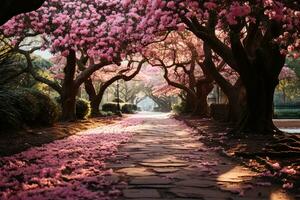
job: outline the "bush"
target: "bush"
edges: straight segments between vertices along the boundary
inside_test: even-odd
[[[132,114],[136,111],[137,111],[137,106],[134,104],[129,103],[126,103],[122,104],[121,110],[123,113]]]
[[[287,106],[288,107],[283,107],[275,108],[274,113],[274,118],[283,119],[299,119],[300,117],[300,108],[298,107],[291,108]]]
[[[12,103],[12,100],[17,98],[16,97],[13,92],[1,90],[0,93],[0,116],[1,114],[0,121],[0,130],[14,129],[18,129],[20,128],[22,124],[22,120],[21,116],[19,112],[14,106]]]
[[[0,129],[11,129],[9,130],[21,128],[23,124],[30,125],[51,125],[58,120],[59,114],[59,109],[57,105],[51,98],[44,94],[36,90],[28,89],[19,89],[14,91],[6,90],[0,90],[0,112],[1,116],[0,123]]]
[[[13,101],[13,104],[14,106],[18,111],[22,117],[22,120],[25,124],[30,125],[35,125],[39,119],[40,109],[41,106],[39,101],[41,100],[37,97],[37,96],[33,94],[31,90],[27,89],[22,89],[24,90],[19,90],[15,92],[16,95]]]
[[[114,113],[109,111],[105,112],[106,111],[100,111],[100,116],[106,117],[111,116],[115,115],[114,114]]]
[[[176,104],[172,106],[172,111],[177,114],[181,114],[184,113],[184,107],[185,107],[184,103],[179,103],[181,104]]]
[[[118,107],[117,103],[113,102],[110,102],[103,104],[102,109],[102,111],[107,112],[117,113],[118,111]]]
[[[126,102],[125,101],[119,98],[120,99],[116,98],[111,102],[117,103],[117,102],[122,103]]]
[[[80,98],[76,100],[76,117],[79,119],[85,119],[89,117],[91,113],[91,109],[89,101]]]
[[[59,107],[54,100],[53,100],[48,96],[36,90],[29,90],[29,91],[33,96],[37,98],[38,105],[39,107],[39,111],[36,116],[35,122],[38,122],[40,126],[41,125],[52,125],[58,120],[60,112]]]

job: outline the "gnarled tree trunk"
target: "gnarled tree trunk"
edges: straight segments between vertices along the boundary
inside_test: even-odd
[[[251,52],[253,58],[249,59],[248,51],[244,50],[237,34],[231,32],[231,42],[234,55],[237,62],[240,66],[240,76],[245,87],[247,102],[246,110],[237,130],[240,133],[272,134],[279,131],[274,124],[272,119],[273,117],[273,101],[275,89],[279,82],[278,77],[285,63],[285,56],[281,54],[279,46],[271,40],[262,40],[256,48],[254,53]],[[271,35],[274,33],[267,33]],[[273,29],[269,30],[273,32]]]

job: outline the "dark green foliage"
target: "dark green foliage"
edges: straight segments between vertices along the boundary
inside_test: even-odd
[[[129,103],[126,103],[122,104],[122,105],[121,109],[122,113],[133,114],[136,110],[137,112],[137,106],[134,104]]]
[[[41,105],[37,96],[33,94],[33,90],[25,89],[21,89],[23,90],[15,90],[14,93],[15,96],[11,100],[12,105],[16,108],[22,117],[22,122],[29,125],[35,125],[35,124],[39,118],[40,108]]]
[[[1,60],[0,65],[0,85],[4,85],[13,89],[21,87],[30,88],[36,87],[37,88],[42,86],[42,84],[36,81],[28,72],[26,60],[24,56],[20,54],[12,53],[7,56]],[[34,56],[32,61],[33,65],[33,68],[36,73],[43,77],[48,77],[50,74],[48,69],[53,65],[52,63],[38,56]]]
[[[117,99],[115,99],[111,102],[118,103],[116,102],[122,103],[126,102],[125,101],[121,99],[115,98]]]
[[[0,89],[0,116],[1,114],[0,123],[0,129],[4,130],[8,129],[12,130],[21,128],[23,124],[24,125],[32,126],[47,125],[51,125],[58,120],[59,114],[59,109],[57,105],[51,98],[44,94],[36,90],[28,89],[9,90],[5,89]]]
[[[88,101],[84,99],[78,99],[76,102],[76,117],[79,119],[85,119],[89,117],[91,113],[91,109],[89,101]]]
[[[106,117],[111,116],[115,115],[114,114],[113,112],[107,111],[109,112],[101,111],[100,112],[100,116]]]
[[[181,102],[183,103],[173,105],[172,107],[172,111],[177,114],[181,114],[184,113],[185,109],[185,103]]]
[[[37,98],[37,102],[39,109],[35,122],[37,122],[41,125],[52,125],[58,120],[59,116],[59,108],[57,104],[48,96],[36,90],[28,90],[33,96]]]
[[[300,104],[294,103],[296,104],[289,104],[275,105],[274,110],[274,118],[285,119],[299,119],[300,117]]]
[[[106,112],[111,112],[116,113],[118,112],[118,108],[117,103],[113,102],[109,102],[104,104],[103,103],[102,110]]]
[[[0,132],[1,130],[12,129],[18,129],[21,127],[22,123],[22,119],[20,114],[17,108],[15,108],[12,102],[13,99],[16,99],[14,93],[12,92],[1,90],[0,91]]]

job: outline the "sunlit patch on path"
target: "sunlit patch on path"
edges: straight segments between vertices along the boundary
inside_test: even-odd
[[[50,199],[113,199],[119,195],[119,191],[114,186],[118,180],[113,175],[112,171],[105,168],[105,160],[114,156],[118,146],[122,143],[127,142],[137,128],[142,123],[141,119],[136,119],[133,117],[124,120],[119,123],[82,132],[63,140],[59,140],[43,146],[30,149],[14,156],[1,158],[0,163],[0,199],[23,199],[37,200]]]
[[[129,185],[123,184],[122,199],[143,200],[181,199],[230,200],[242,199],[249,200],[257,199],[274,200],[290,200],[295,199],[282,190],[280,186],[274,186],[268,181],[261,178],[260,175],[230,160],[219,155],[216,148],[209,148],[199,141],[191,128],[187,127],[184,123],[169,118],[167,114],[154,114],[145,113],[134,116],[137,118],[143,119],[144,123],[135,131],[137,132],[128,143],[122,145],[115,158],[111,159],[110,163],[107,165],[107,169],[112,168],[121,181]]]

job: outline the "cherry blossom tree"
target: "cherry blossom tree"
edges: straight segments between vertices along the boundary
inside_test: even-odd
[[[197,60],[200,60],[201,55],[197,51],[194,45],[191,40],[188,40],[184,33],[174,33],[169,34],[166,39],[162,42],[153,44],[148,48],[150,49],[148,62],[154,66],[158,66],[162,68],[164,72],[164,77],[168,84],[173,87],[178,88],[182,90],[186,93],[184,100],[185,100],[185,112],[191,112],[197,115],[207,116],[209,112],[207,102],[206,100],[208,93],[213,89],[212,80],[207,80],[201,69],[197,64]]]
[[[132,60],[130,60],[126,62],[123,62],[121,66],[111,65],[112,66],[107,66],[101,69],[95,73],[89,78],[84,82],[86,92],[88,93],[90,102],[91,102],[92,115],[95,116],[99,115],[99,107],[106,89],[114,83],[119,80],[129,81],[133,79],[140,71],[142,67],[145,62],[144,60],[138,61]],[[97,86],[99,90],[97,90],[95,86]]]
[[[190,112],[200,116],[208,116],[209,114],[207,99],[208,94],[212,91],[215,75],[216,74],[210,72],[215,69],[215,73],[227,82],[229,82],[229,78],[232,79],[228,74],[234,74],[230,68],[226,67],[225,63],[220,61],[220,60],[216,55],[208,54],[204,49],[203,42],[196,37],[191,33],[186,31],[184,32],[175,32],[169,33],[164,41],[152,45],[148,48],[150,52],[147,52],[150,63],[155,66],[160,66],[164,72],[164,77],[170,86],[182,90],[186,95],[179,95],[184,100],[185,108],[184,107],[185,112]],[[164,86],[159,87],[164,91],[168,88]],[[233,76],[236,79],[231,81],[235,84],[237,76]],[[223,76],[221,72],[226,75],[228,76]]]
[[[202,1],[190,0],[186,1],[178,0],[169,1],[157,0],[155,1],[147,1],[147,9],[148,11],[144,18],[174,19],[172,24],[180,29],[186,28],[193,32],[196,36],[206,42],[209,48],[220,56],[228,65],[239,73],[242,82],[245,88],[247,97],[247,105],[245,114],[236,130],[237,133],[246,132],[266,134],[278,131],[272,122],[273,98],[275,88],[278,83],[278,77],[285,61],[285,51],[290,43],[299,49],[299,18],[300,14],[298,1],[269,0],[255,1],[236,1],[218,0]],[[222,32],[226,37],[218,37],[218,32]],[[146,1],[138,1],[142,4]],[[156,11],[161,9],[161,13]]]
[[[2,26],[1,29],[3,34],[8,37],[13,37],[13,44],[20,44],[23,39],[29,36],[36,35],[40,35],[43,41],[41,47],[44,49],[48,48],[54,53],[66,58],[66,64],[64,67],[64,78],[61,92],[63,120],[67,121],[75,119],[75,100],[79,87],[96,71],[107,65],[114,64],[119,65],[126,54],[130,54],[139,50],[143,44],[152,39],[152,34],[144,34],[148,31],[136,22],[140,19],[139,12],[144,10],[120,0],[108,1],[92,0],[84,1],[78,0],[74,1],[66,0],[59,1],[55,0],[50,0],[45,2],[41,8],[36,11],[30,13],[17,16]],[[92,64],[85,65],[84,61],[91,59],[97,61]],[[85,66],[78,74],[78,62]],[[35,52],[31,50],[30,52],[23,52],[29,60],[30,58],[30,53]]]

